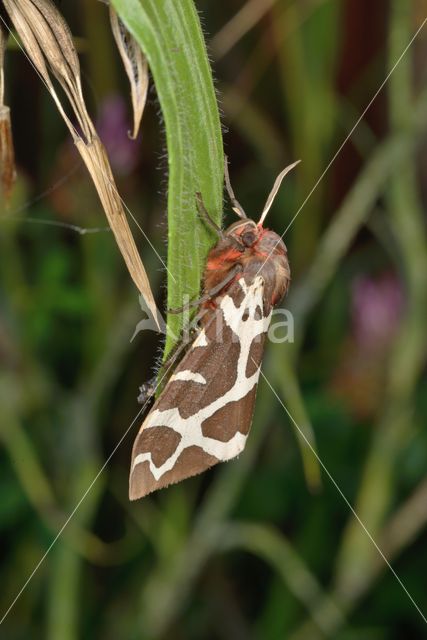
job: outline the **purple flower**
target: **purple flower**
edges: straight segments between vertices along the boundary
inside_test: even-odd
[[[131,129],[126,103],[120,95],[112,95],[105,99],[101,105],[100,111],[97,123],[97,130],[100,137],[106,148],[113,170],[117,171],[120,175],[127,175],[134,169],[138,161],[138,155],[139,146],[138,142],[130,139],[128,133]]]
[[[375,350],[382,349],[391,343],[398,329],[403,308],[403,294],[400,282],[394,274],[389,273],[376,278],[365,276],[360,277],[355,280],[352,287],[352,321],[355,338],[359,347]]]

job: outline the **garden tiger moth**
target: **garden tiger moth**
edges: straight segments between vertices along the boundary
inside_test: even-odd
[[[241,218],[224,231],[217,229],[220,239],[208,254],[203,281],[204,295],[199,304],[199,333],[188,347],[144,421],[137,435],[133,446],[129,487],[130,500],[141,498],[154,491],[202,472],[218,463],[236,457],[244,448],[251,423],[265,339],[274,307],[278,305],[288,289],[290,278],[290,271],[285,244],[279,235],[262,226],[284,176],[298,163],[294,163],[282,171],[277,178],[258,222],[249,219],[234,196],[226,171],[226,183],[233,209]]]

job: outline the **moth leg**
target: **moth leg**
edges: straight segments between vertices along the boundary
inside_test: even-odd
[[[188,345],[191,340],[182,340],[172,351],[168,358],[162,366],[160,371],[164,372],[160,381],[158,374],[154,375],[151,379],[144,383],[139,388],[140,393],[138,396],[137,400],[139,404],[144,404],[152,397],[153,397],[159,385],[165,386],[171,372],[172,366]]]
[[[137,402],[142,405],[149,401],[154,394],[156,390],[157,382],[157,376],[153,376],[151,379],[144,383],[138,388],[140,392],[137,398]]]
[[[204,311],[201,313],[196,315],[191,324],[193,324],[186,331],[187,337],[182,336],[180,342],[178,342],[172,350],[164,364],[161,367],[161,378],[159,381],[159,375],[157,374],[151,378],[148,382],[144,383],[139,387],[140,393],[137,399],[138,403],[144,404],[155,394],[160,384],[163,389],[172,372],[173,366],[179,358],[183,355],[183,351],[192,343],[200,331],[200,329],[197,325],[198,321],[203,317]]]
[[[187,339],[181,337],[181,340],[175,345],[164,364],[162,366],[163,370],[167,372],[172,366],[176,361],[191,341],[190,335]]]
[[[197,300],[191,301],[185,305],[179,308],[173,309],[168,309],[166,313],[173,314],[179,314],[193,307],[198,306],[203,303],[211,299],[221,291],[227,284],[231,282],[240,271],[242,271],[242,265],[238,264],[234,265],[225,278],[217,285],[211,289],[205,294]]]
[[[248,218],[243,208],[240,204],[235,197],[231,184],[228,169],[228,158],[225,154],[224,161],[224,175],[226,188],[231,202],[232,208],[239,217],[244,219]]]
[[[195,196],[196,200],[196,204],[199,215],[207,224],[217,234],[220,239],[224,239],[224,235],[222,230],[211,217],[204,204],[202,195],[200,192],[196,192]]]

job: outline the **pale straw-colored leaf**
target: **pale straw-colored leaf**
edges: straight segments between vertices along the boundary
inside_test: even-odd
[[[146,102],[149,81],[148,66],[146,58],[139,45],[122,22],[114,9],[110,5],[110,17],[112,32],[114,37],[127,74],[130,81],[134,120],[133,131],[131,136],[134,140],[137,136]]]

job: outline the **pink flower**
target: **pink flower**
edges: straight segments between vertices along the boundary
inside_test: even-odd
[[[135,168],[138,162],[139,150],[139,146],[138,141],[131,140],[128,133],[131,129],[126,103],[120,95],[112,95],[104,100],[101,106],[97,124],[97,130],[101,139],[105,146],[113,169],[120,175],[127,175]]]
[[[389,345],[395,336],[398,329],[403,308],[403,292],[399,281],[394,274],[388,273],[374,279],[368,276],[362,276],[356,279],[352,288],[352,321],[355,340],[360,348],[380,350]]]

